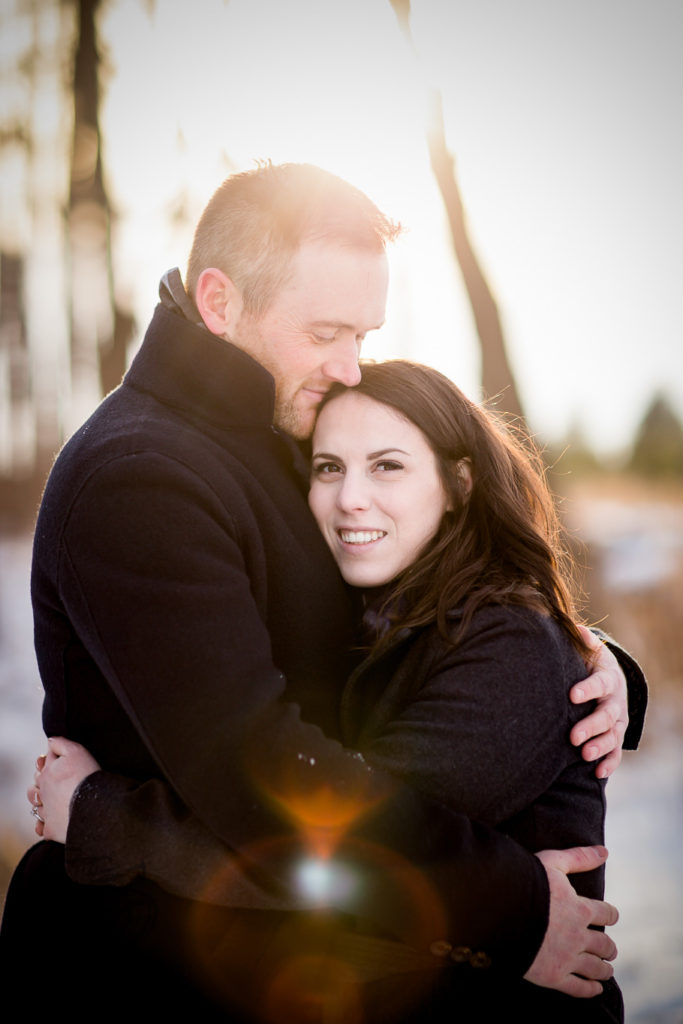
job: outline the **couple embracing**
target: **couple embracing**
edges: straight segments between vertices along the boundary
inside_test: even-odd
[[[616,946],[602,929],[616,920],[616,910],[603,901],[605,780],[618,761],[630,706],[629,746],[637,744],[647,700],[643,674],[623,650],[577,626],[555,510],[535,455],[434,369],[402,361],[359,366],[361,340],[383,323],[387,284],[386,246],[399,231],[364,195],[340,179],[308,165],[266,165],[226,180],[198,222],[184,286],[177,270],[166,276],[150,327],[125,379],[63,449],[48,480],[36,529],[32,581],[37,653],[45,694],[43,722],[50,741],[29,791],[41,841],[28,851],[12,878],[0,938],[0,962],[7,991],[67,985],[71,1019],[120,1017],[122,1012],[189,1013],[197,1020],[247,1022],[497,1020],[514,1010],[530,1021],[621,1021],[624,1013],[611,965]]]

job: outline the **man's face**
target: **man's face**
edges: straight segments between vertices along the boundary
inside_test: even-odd
[[[250,355],[273,375],[276,387],[274,424],[296,438],[306,438],[312,433],[318,403],[334,381],[350,386],[360,381],[358,362],[361,344],[366,333],[381,326],[384,320],[388,280],[387,258],[383,252],[341,246],[328,241],[303,242],[293,259],[291,277],[277,294],[265,313],[257,318],[243,311],[229,340]]]

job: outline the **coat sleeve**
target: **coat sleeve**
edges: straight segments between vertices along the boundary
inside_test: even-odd
[[[248,550],[234,518],[203,478],[155,453],[118,458],[98,468],[66,517],[60,554],[59,589],[69,618],[172,790],[210,833],[233,851],[272,892],[296,893],[300,856],[333,842],[336,856],[343,850],[361,881],[337,897],[342,909],[368,918],[409,942],[426,948],[437,937],[482,950],[513,974],[523,974],[534,958],[547,926],[548,894],[546,874],[537,859],[509,839],[422,798],[419,792],[370,767],[362,756],[325,737],[318,728],[301,720],[297,707],[284,700],[285,679],[272,661],[268,632],[256,604],[246,561],[258,555]],[[93,814],[112,815],[110,804],[95,800],[90,806]],[[421,910],[429,903],[435,912],[427,920]],[[413,888],[405,886],[405,871],[416,881]]]
[[[628,700],[629,723],[624,737],[623,748],[629,750],[636,750],[639,745],[643,731],[648,701],[648,689],[645,675],[635,658],[622,646],[612,638],[599,629],[594,629],[593,632],[600,637],[613,653],[617,659],[626,679]]]
[[[578,756],[568,738],[576,708],[568,702],[568,690],[585,672],[582,663],[551,621],[528,610],[494,606],[478,613],[465,639],[452,649],[441,643],[435,647],[441,653],[423,673],[423,681],[413,688],[402,673],[394,692],[383,694],[367,726],[360,722],[359,746],[370,763],[399,777],[454,810],[496,827],[537,800]]]
[[[253,872],[251,864],[222,842],[181,802],[169,784],[160,778],[140,781],[100,770],[87,777],[78,787],[72,799],[65,853],[66,870],[71,879],[81,885],[126,886],[140,876],[149,879],[174,895],[234,907],[292,910],[306,909],[305,900],[291,897],[281,886],[269,886],[267,876]]]

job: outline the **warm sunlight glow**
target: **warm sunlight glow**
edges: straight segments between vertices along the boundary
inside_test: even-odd
[[[200,0],[189,17],[186,4],[115,0],[100,8],[100,45],[105,58],[100,115],[105,173],[114,208],[115,286],[122,305],[134,309],[141,333],[156,301],[158,278],[172,265],[184,266],[194,223],[209,196],[227,174],[265,158],[315,162],[357,183],[408,230],[391,254],[392,276],[386,327],[366,344],[371,357],[409,356],[437,365],[475,398],[479,398],[479,343],[424,143],[427,88],[438,87],[471,237],[498,303],[507,345],[531,427],[544,439],[559,440],[577,423],[598,451],[615,451],[627,445],[655,391],[661,388],[683,409],[682,311],[683,213],[679,135],[683,98],[679,5],[555,4],[542,12],[529,0],[502,6],[498,0],[445,4],[440,0],[411,0],[413,49],[401,34],[389,0]],[[69,434],[93,402],[89,381],[72,379],[67,371],[64,263],[57,200],[66,196],[71,114],[58,89],[68,45],[68,6],[54,3],[29,20],[10,4],[2,22],[3,102],[9,124],[29,118],[39,129],[29,163],[5,146],[0,230],[32,253],[27,275],[29,329],[36,352],[34,387],[47,418],[62,418]],[[13,71],[34,33],[40,57],[31,86]],[[28,180],[32,210],[15,198]],[[57,400],[53,395],[55,378],[64,382]]]
[[[202,18],[188,18],[182,4],[156,4],[151,18],[137,0],[119,0],[107,8],[102,27],[114,68],[103,112],[107,159],[120,213],[119,287],[131,295],[144,321],[155,301],[157,278],[171,263],[184,264],[193,219],[224,174],[262,158],[314,161],[354,181],[410,229],[392,254],[393,274],[387,325],[366,349],[375,358],[405,354],[437,365],[478,398],[478,343],[458,270],[454,264],[439,196],[431,176],[423,139],[424,85],[439,85],[472,237],[497,297],[509,348],[533,428],[557,437],[579,419],[598,448],[624,445],[657,381],[662,381],[683,405],[683,364],[675,355],[680,346],[682,256],[673,230],[656,237],[657,225],[682,220],[674,133],[664,129],[667,104],[672,124],[680,122],[680,67],[661,4],[637,25],[608,4],[595,10],[560,4],[542,19],[528,2],[507,9],[485,2],[445,5],[438,0],[413,0],[413,31],[420,67],[400,33],[388,0],[349,0],[345,3],[259,0],[202,0]],[[192,76],[178,72],[193,53]],[[648,74],[633,74],[647,60]],[[634,217],[634,196],[642,214]]]

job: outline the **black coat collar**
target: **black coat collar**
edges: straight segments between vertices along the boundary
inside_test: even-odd
[[[194,417],[198,416],[221,428],[270,428],[273,422],[275,391],[274,381],[270,373],[243,351],[205,329],[189,322],[184,316],[158,304],[141,347],[124,379],[127,385],[153,395],[166,404]]]

